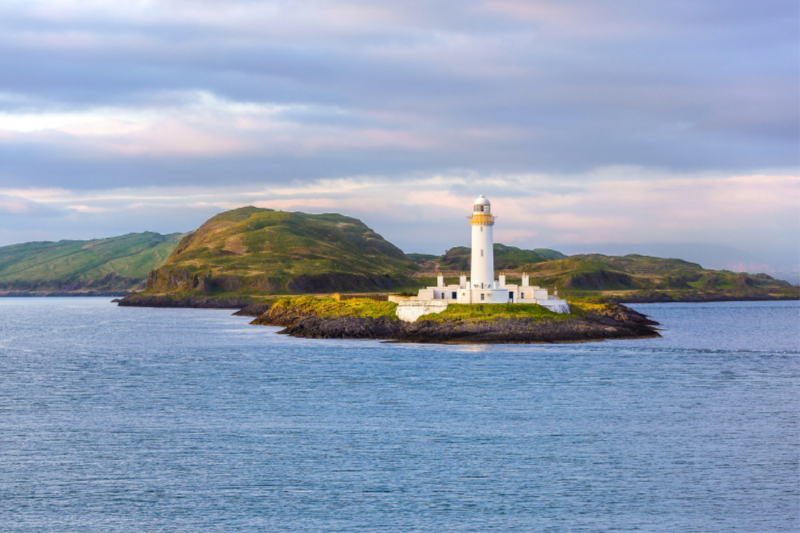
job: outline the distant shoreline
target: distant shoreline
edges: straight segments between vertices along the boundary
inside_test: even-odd
[[[21,298],[40,297],[117,297],[121,298],[133,294],[129,292],[56,292],[36,293],[26,292],[11,292],[0,294],[0,298],[13,298],[17,297]]]
[[[242,308],[256,301],[266,298],[274,298],[285,297],[290,295],[257,295],[240,297],[188,296],[173,296],[161,294],[150,295],[134,292],[97,291],[87,292],[14,292],[0,293],[0,298],[63,297],[104,297],[121,298],[122,306],[140,307],[171,308],[179,307],[188,308]],[[605,301],[624,304],[665,303],[692,303],[738,301],[799,301],[800,297],[783,295],[728,295],[724,294],[706,295],[683,295],[675,297],[667,293],[659,293],[645,295],[601,296]],[[300,294],[292,296],[304,296]]]
[[[218,298],[211,296],[176,296],[153,294],[132,293],[122,298],[120,306],[152,307],[162,307],[211,308],[215,307],[223,308],[244,307],[250,304],[259,302],[266,298],[273,299],[288,297],[290,295],[261,296],[243,297],[229,296]],[[690,296],[674,298],[664,298],[661,293],[657,295],[625,295],[618,298],[612,297],[604,297],[605,300],[611,303],[631,304],[644,303],[668,303],[673,302],[696,303],[722,301],[763,301],[800,300],[799,297],[760,295],[741,296],[727,295],[709,295],[704,297]],[[290,297],[300,297],[305,295],[299,294]]]

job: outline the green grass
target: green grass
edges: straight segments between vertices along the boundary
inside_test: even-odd
[[[342,317],[371,318],[375,319],[384,317],[394,320],[398,320],[396,314],[397,304],[393,302],[383,302],[370,299],[357,298],[340,301],[333,298],[321,298],[309,296],[300,296],[289,298],[280,298],[272,305],[276,309],[284,309],[300,313],[306,313],[321,317],[337,318]]]
[[[542,320],[546,319],[559,320],[566,320],[572,318],[571,315],[555,313],[537,304],[450,304],[445,310],[439,313],[424,315],[418,320],[441,322],[451,320],[490,321],[498,319],[527,319]]]
[[[145,232],[104,239],[83,241],[36,242],[0,247],[0,284],[6,288],[21,289],[36,287],[53,289],[68,283],[95,283],[110,274],[123,279],[120,283],[134,285],[145,280],[150,272],[161,265],[178,244],[180,234],[167,235]]]

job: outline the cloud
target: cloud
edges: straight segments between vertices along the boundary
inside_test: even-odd
[[[721,169],[738,172],[797,166],[800,113],[795,45],[797,40],[796,7],[772,1],[753,9],[743,2],[646,4],[498,0],[462,3],[323,1],[299,4],[280,2],[50,2],[12,3],[2,6],[0,52],[0,110],[0,151],[16,152],[10,178],[44,187],[65,179],[94,188],[100,173],[108,187],[122,187],[132,175],[113,171],[115,155],[144,180],[179,183],[198,157],[219,162],[206,184],[220,178],[217,168],[230,168],[226,179],[248,184],[261,179],[254,167],[269,168],[287,179],[317,179],[352,174],[434,173],[462,168],[485,173],[583,173],[594,168],[623,165],[663,168],[675,171]]]
[[[405,249],[439,250],[457,241],[462,204],[484,191],[507,209],[497,234],[512,243],[569,246],[723,241],[735,249],[754,247],[776,257],[796,249],[797,222],[786,203],[797,199],[795,179],[800,162],[800,73],[795,52],[800,33],[800,5],[780,0],[728,0],[653,2],[566,0],[475,0],[461,1],[311,0],[307,2],[186,0],[118,1],[34,0],[0,3],[0,187],[6,195],[4,217],[28,217],[43,205],[63,218],[58,227],[24,230],[17,218],[0,228],[8,241],[29,236],[59,238],[111,230],[137,231],[143,215],[159,231],[187,231],[218,210],[249,203],[288,209],[329,210],[354,214],[388,230]]]
[[[54,215],[54,210],[43,204],[28,199],[24,197],[0,194],[0,216],[31,217],[48,217]]]
[[[69,209],[84,213],[103,213],[108,210],[105,208],[99,207],[95,207],[83,205],[68,205],[65,209]]]

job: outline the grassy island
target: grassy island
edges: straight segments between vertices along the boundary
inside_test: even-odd
[[[261,304],[253,324],[285,327],[280,333],[307,338],[361,338],[430,343],[512,343],[579,342],[617,338],[653,337],[659,335],[652,326],[657,324],[627,307],[613,304],[571,303],[573,312],[569,314],[556,314],[537,304],[451,304],[441,313],[424,315],[414,323],[400,321],[395,314],[398,304],[358,298],[340,301],[333,298],[304,297],[282,297],[268,304]]]

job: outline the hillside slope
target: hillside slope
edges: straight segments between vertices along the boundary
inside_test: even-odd
[[[245,207],[220,214],[210,219],[197,230],[185,236],[164,265],[149,276],[146,293],[172,293],[217,294],[230,293],[265,294],[387,290],[408,286],[410,281],[407,276],[418,268],[401,251],[357,219],[337,214],[315,215],[277,211],[252,207]]]
[[[535,265],[528,270],[533,284],[560,289],[564,294],[577,294],[596,291],[615,292],[633,302],[638,298],[649,300],[692,299],[756,299],[762,297],[798,297],[798,290],[785,281],[777,280],[766,274],[753,274],[705,269],[698,264],[676,259],[667,259],[633,254],[624,256],[607,256],[600,254],[586,254]]]
[[[0,247],[0,293],[84,293],[88,292],[121,293],[143,288],[149,273],[163,263],[177,245],[182,234],[163,235],[151,232],[134,233],[112,238],[82,241],[34,242]]]
[[[510,283],[519,283],[523,272],[530,274],[530,284],[558,290],[562,295],[583,296],[597,295],[628,301],[651,301],[789,298],[800,298],[800,290],[781,280],[777,280],[766,274],[752,274],[704,269],[701,265],[678,259],[669,259],[639,255],[609,256],[598,254],[575,255],[568,257],[552,250],[524,250],[495,243],[495,268],[497,272],[504,271]],[[444,271],[449,283],[457,283],[456,270],[469,272],[470,264],[469,248],[459,247],[449,250],[443,257],[410,253],[422,270],[415,275],[421,284],[434,284],[436,271]]]

